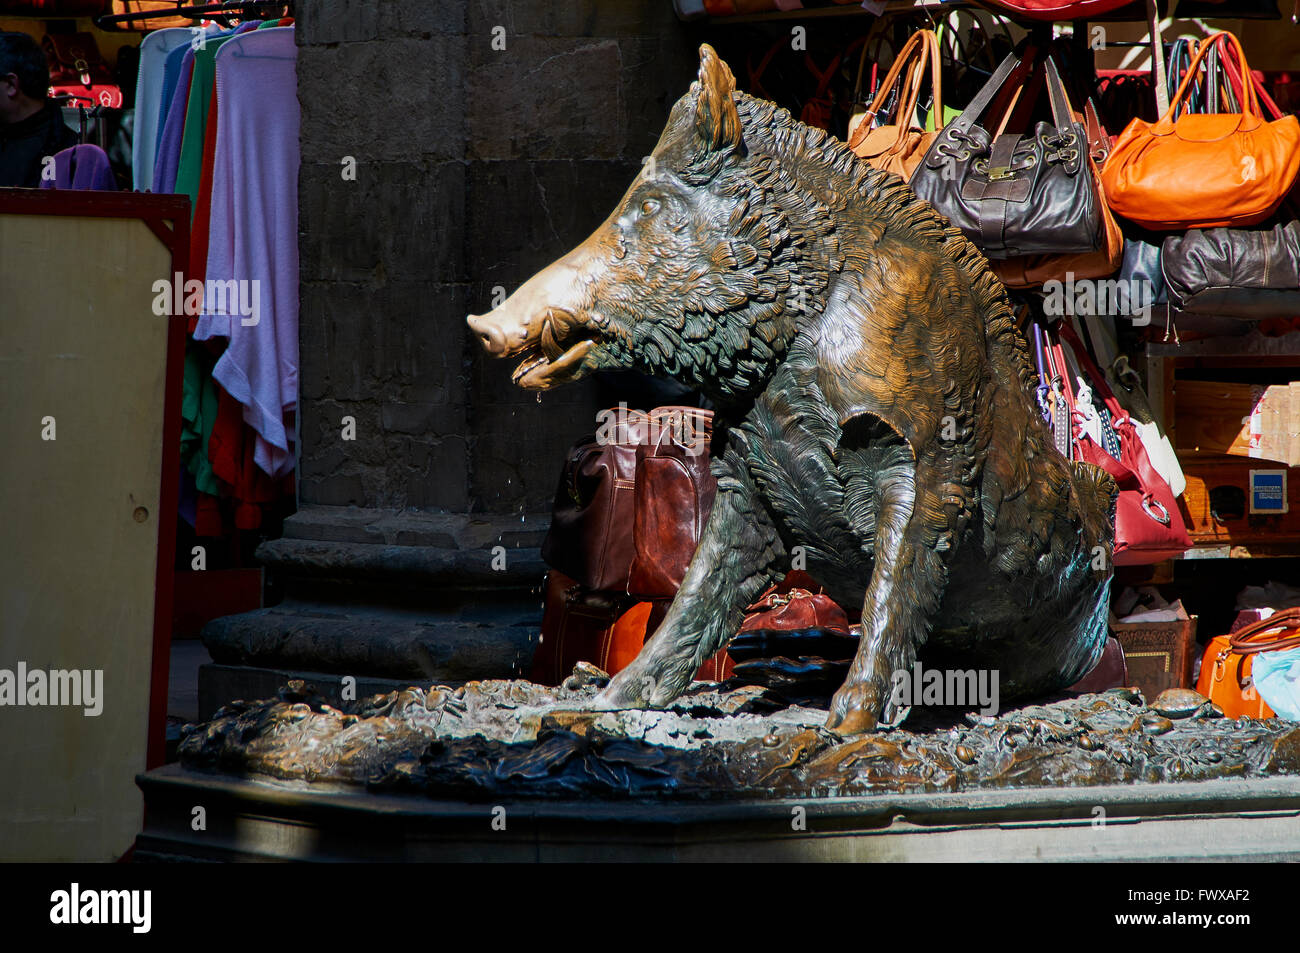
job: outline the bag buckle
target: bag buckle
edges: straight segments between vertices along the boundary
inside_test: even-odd
[[[990,167],[988,170],[988,181],[992,182],[1013,179],[1016,177],[1016,171],[1008,166],[1000,166],[998,167]]]

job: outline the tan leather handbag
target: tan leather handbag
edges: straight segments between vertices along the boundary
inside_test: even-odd
[[[1175,119],[1205,58],[1218,39],[1234,48],[1244,74],[1250,73],[1238,39],[1230,33],[1218,33],[1201,44],[1167,110],[1155,124],[1134,118],[1119,136],[1101,174],[1111,210],[1151,230],[1249,226],[1261,222],[1277,209],[1294,183],[1300,167],[1300,122],[1293,115],[1267,122],[1261,111],[1253,84],[1245,84],[1241,113],[1185,114]]]
[[[912,35],[898,55],[872,101],[862,122],[853,130],[848,143],[853,152],[877,169],[897,174],[908,181],[934,141],[938,131],[927,132],[915,125],[922,83],[928,67],[933,91],[931,115],[942,117],[941,59],[937,39],[933,31],[921,28]],[[870,128],[871,123],[885,106],[897,85],[898,89],[892,124]]]

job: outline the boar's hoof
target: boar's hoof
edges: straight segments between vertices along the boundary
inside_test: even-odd
[[[880,709],[880,701],[873,686],[865,682],[844,683],[834,696],[830,708],[830,713],[825,724],[826,728],[842,736],[854,735],[874,731],[880,726],[876,712]]]
[[[641,709],[650,707],[648,699],[639,682],[621,677],[623,673],[619,673],[587,706],[593,710],[605,711],[629,709]]]

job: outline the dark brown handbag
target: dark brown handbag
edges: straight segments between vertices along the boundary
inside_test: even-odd
[[[989,259],[1004,259],[1024,255],[1092,253],[1100,248],[1105,237],[1102,197],[1090,169],[1088,134],[1083,124],[1073,118],[1064,86],[1050,56],[1043,64],[1053,123],[1038,123],[1031,135],[1009,133],[995,136],[977,123],[1021,63],[1016,53],[1009,55],[958,119],[944,128],[911,178],[913,189],[975,242]]]
[[[637,448],[632,539],[634,552],[626,592],[641,598],[663,599],[675,596],[696,549],[716,492],[716,481],[709,468],[712,412],[695,408],[663,407],[650,412],[651,442]]]
[[[587,437],[572,447],[564,465],[554,501],[551,524],[540,554],[549,566],[592,590],[626,592],[628,575],[634,553],[632,539],[637,444],[642,438],[640,431],[650,420],[644,412],[623,409],[604,412],[616,415],[612,429]]]

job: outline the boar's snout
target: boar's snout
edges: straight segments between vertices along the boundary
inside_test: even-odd
[[[493,357],[503,356],[509,348],[505,328],[500,324],[482,316],[474,315],[469,315],[466,320],[471,330],[487,353]]]
[[[590,248],[585,244],[534,276],[499,306],[486,315],[467,315],[467,324],[487,354],[495,358],[521,356],[523,360],[512,376],[515,383],[529,389],[546,389],[583,376],[587,372],[586,359],[596,344],[597,332],[586,304],[591,273],[596,263]]]

